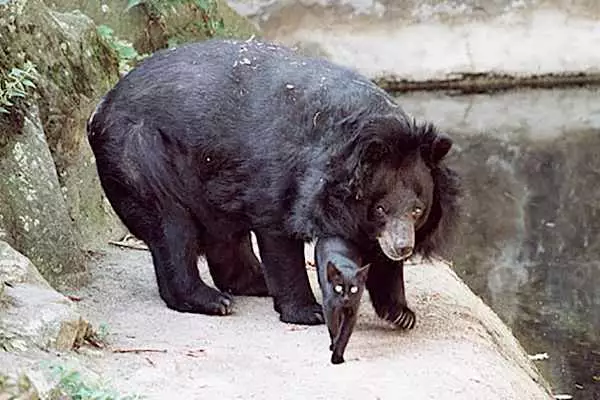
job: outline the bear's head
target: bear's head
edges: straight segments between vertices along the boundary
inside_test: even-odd
[[[416,252],[427,257],[433,252],[439,250],[447,243],[458,215],[459,181],[457,175],[442,162],[454,143],[450,137],[440,133],[430,124],[419,124],[402,116],[393,115],[370,118],[355,126],[355,133],[344,157],[344,169],[349,177],[348,190],[351,204],[347,209],[359,220],[357,225],[363,235],[367,236],[369,240],[377,241],[382,251],[389,258],[397,261],[404,260]]]

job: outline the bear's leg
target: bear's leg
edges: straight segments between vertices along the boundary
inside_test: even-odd
[[[369,270],[366,285],[371,301],[376,312],[379,317],[403,329],[411,329],[415,326],[416,320],[415,314],[407,305],[405,293],[403,270],[404,266],[402,262],[393,261],[389,259],[379,251],[372,261]]]
[[[269,293],[261,265],[254,252],[252,246],[250,233],[246,232],[235,236],[229,240],[207,243],[206,257],[209,269],[214,282],[217,288],[224,292],[228,292],[235,295],[258,296],[268,296]]]
[[[200,279],[197,263],[200,251],[199,244],[199,228],[193,223],[193,219],[183,210],[175,205],[158,208],[153,206],[153,202],[139,197],[138,192],[128,185],[123,185],[119,180],[101,173],[100,178],[104,189],[116,213],[132,234],[146,243],[151,252],[160,295],[169,308],[179,311],[215,315],[225,315],[231,313],[231,297],[208,286]],[[115,176],[122,175],[115,172]],[[107,169],[110,165],[104,165]]]
[[[172,214],[162,215],[162,223],[155,226],[156,231],[151,239],[147,243],[152,255],[160,296],[166,303],[168,307],[177,311],[213,315],[226,315],[231,313],[232,297],[206,285],[202,280],[198,272],[199,238],[196,228],[190,218],[180,214]]]
[[[278,236],[265,232],[257,231],[256,234],[270,292],[274,299],[275,310],[280,313],[280,320],[284,322],[306,325],[315,325],[324,323],[324,320],[321,307],[316,300],[310,286],[305,265],[304,252],[304,243],[300,240],[295,240],[285,236]]]

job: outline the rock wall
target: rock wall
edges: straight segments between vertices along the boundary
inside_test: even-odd
[[[104,23],[114,30],[116,37],[133,43],[139,53],[150,53],[165,47],[214,35],[247,37],[258,33],[252,24],[237,14],[222,1],[215,2],[207,14],[192,1],[184,2],[157,15],[145,6],[147,2],[126,11],[127,2],[116,0],[102,2],[66,0],[9,0],[0,4],[0,95],[13,68],[23,69],[29,61],[37,70],[36,88],[28,87],[26,96],[14,98],[8,114],[0,112],[0,240],[5,240],[29,257],[53,285],[76,285],[85,282],[85,250],[103,247],[109,239],[115,239],[124,234],[125,230],[104,196],[97,176],[94,158],[86,138],[85,128],[86,120],[102,95],[116,83],[120,75],[118,53],[104,37],[99,36],[97,26]]]
[[[3,79],[12,68],[21,68],[27,61],[33,63],[38,73],[35,90],[30,90],[28,97],[19,99],[9,113],[0,115],[0,124],[3,134],[0,143],[0,175],[3,185],[0,191],[0,224],[5,239],[33,260],[47,279],[53,284],[75,284],[83,282],[85,269],[83,248],[93,247],[123,229],[103,198],[92,157],[85,135],[85,121],[98,99],[118,78],[117,61],[111,49],[98,37],[93,21],[79,12],[63,13],[50,11],[41,0],[16,0],[0,7],[0,70]]]

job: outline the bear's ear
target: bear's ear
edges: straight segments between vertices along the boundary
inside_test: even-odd
[[[453,144],[452,139],[448,135],[444,134],[439,134],[433,141],[431,145],[430,150],[429,158],[433,164],[437,164],[439,162],[447,155],[451,148]]]
[[[352,127],[353,131],[353,136],[346,146],[344,151],[341,156],[342,162],[350,176],[350,185],[358,198],[362,197],[362,190],[365,183],[369,178],[370,173],[376,165],[386,158],[393,148],[397,143],[400,133],[406,131],[406,122],[401,120],[396,116],[376,116],[356,124]]]
[[[389,150],[389,147],[380,140],[375,138],[365,143],[364,149],[362,153],[361,161],[366,164],[375,162],[385,157]]]
[[[366,165],[373,164],[385,158],[391,151],[398,139],[400,133],[406,131],[406,124],[395,116],[379,116],[366,121],[360,129],[357,149],[361,164]]]

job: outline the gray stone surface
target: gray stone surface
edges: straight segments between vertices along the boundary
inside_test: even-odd
[[[48,349],[56,347],[58,339],[60,350],[70,350],[70,348],[63,345],[61,335],[65,334],[64,324],[71,322],[77,323],[80,317],[74,304],[67,298],[50,288],[46,288],[30,284],[24,283],[5,288],[4,294],[6,305],[0,313],[0,347],[10,351],[20,351],[32,348]]]
[[[49,287],[48,283],[42,276],[30,260],[22,254],[13,249],[8,243],[0,240],[0,282],[13,285],[21,283],[29,283],[37,285],[41,287]],[[0,285],[2,288],[5,285]]]

